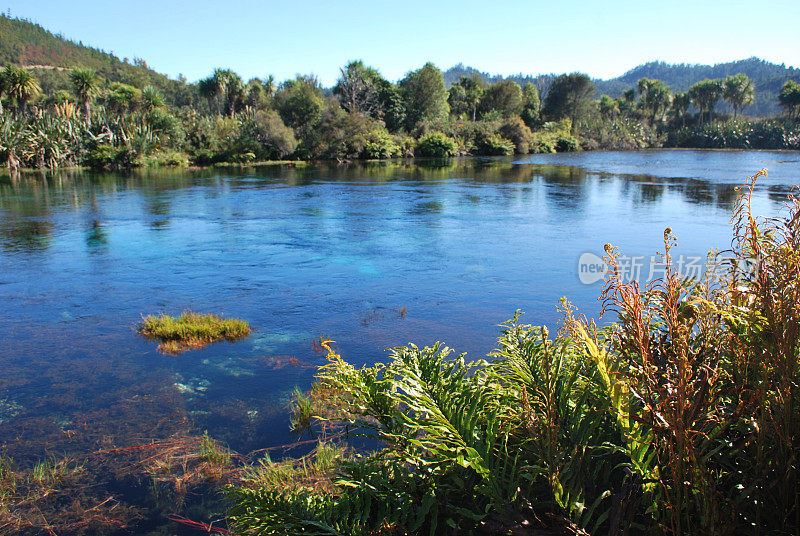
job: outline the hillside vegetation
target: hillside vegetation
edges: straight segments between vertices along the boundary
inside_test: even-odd
[[[41,26],[31,21],[12,18],[0,14],[0,65],[11,63],[28,67],[37,75],[44,93],[51,93],[58,89],[68,89],[70,85],[66,71],[75,67],[89,68],[97,72],[101,77],[110,82],[119,82],[139,87],[151,85],[159,89],[170,103],[175,103],[181,93],[181,88],[184,84],[148,68],[145,61],[139,58],[133,58],[129,62],[117,57],[112,53],[85,45],[81,42],[77,43],[50,32]]]
[[[746,74],[753,82],[756,94],[753,104],[745,108],[744,114],[754,117],[765,117],[779,112],[778,96],[783,85],[789,80],[800,82],[800,69],[772,63],[755,57],[746,59],[712,65],[692,64],[673,64],[657,61],[649,62],[631,69],[619,77],[606,80],[593,79],[598,97],[604,93],[612,97],[620,97],[624,91],[636,85],[640,78],[660,79],[674,91],[686,91],[692,85],[702,80],[724,78],[741,73]],[[504,80],[511,80],[523,85],[528,82],[533,83],[541,94],[545,94],[556,74],[525,75],[521,73],[505,77],[484,72],[459,64],[444,72],[445,80],[448,86],[458,81],[461,76],[479,75],[486,83],[494,83]],[[726,110],[724,104],[721,109]]]

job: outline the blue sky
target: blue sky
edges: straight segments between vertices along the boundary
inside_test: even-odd
[[[558,73],[578,70],[600,78],[614,77],[639,64],[652,60],[697,63],[714,63],[756,56],[778,63],[800,66],[800,1],[680,0],[652,2],[646,0],[613,2],[576,0],[548,1],[397,1],[301,0],[276,2],[251,0],[179,1],[159,0],[0,0],[3,10],[39,23],[50,30],[124,57],[143,57],[152,68],[174,77],[181,73],[194,82],[219,66],[232,68],[246,78],[274,74],[279,81],[301,73],[316,73],[327,86],[336,80],[339,68],[351,59],[363,59],[393,81],[430,60],[443,69],[460,62],[494,73]]]

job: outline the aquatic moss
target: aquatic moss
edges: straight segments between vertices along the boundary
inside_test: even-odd
[[[201,314],[187,311],[176,317],[164,314],[145,316],[138,327],[138,333],[147,338],[161,341],[158,348],[162,353],[175,354],[192,349],[201,348],[214,342],[225,340],[231,342],[247,337],[251,331],[249,324],[245,321],[240,319],[224,319],[219,316],[211,314]]]

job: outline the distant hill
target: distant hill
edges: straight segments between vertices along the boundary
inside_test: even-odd
[[[27,66],[36,73],[45,92],[68,87],[67,71],[74,67],[94,68],[106,81],[127,83],[140,87],[151,85],[158,88],[171,103],[176,103],[185,98],[184,84],[150,69],[143,60],[135,58],[130,62],[121,60],[112,53],[87,46],[81,42],[77,43],[52,33],[35,23],[26,20],[0,15],[0,65],[11,63]]]
[[[607,80],[594,80],[598,95],[607,94],[613,97],[618,97],[627,89],[635,87],[639,79],[644,77],[663,80],[674,91],[685,91],[693,84],[704,79],[722,78],[744,72],[755,83],[756,95],[754,104],[744,110],[745,115],[762,116],[772,115],[780,111],[777,97],[780,89],[787,80],[800,81],[800,69],[775,64],[754,57],[747,59],[713,65],[687,64],[670,64],[663,62],[650,62],[631,69],[621,76]],[[547,74],[534,76],[519,74],[506,77],[490,74],[459,64],[449,69],[444,73],[445,81],[448,86],[457,81],[461,75],[468,76],[476,72],[489,83],[504,79],[513,80],[521,84],[532,81],[544,97],[554,74]],[[726,109],[723,104],[719,109]]]

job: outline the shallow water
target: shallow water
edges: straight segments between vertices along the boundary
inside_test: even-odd
[[[143,172],[128,176],[72,173],[27,177],[15,183],[0,178],[0,365],[0,442],[4,450],[25,464],[50,453],[76,453],[161,439],[181,430],[204,431],[242,452],[292,441],[285,406],[294,387],[307,388],[325,356],[314,351],[313,338],[330,335],[346,359],[360,364],[386,359],[386,348],[413,342],[422,345],[438,340],[478,357],[493,348],[500,323],[522,308],[525,322],[555,325],[558,298],[565,295],[586,314],[598,314],[600,284],[581,284],[577,261],[584,252],[602,253],[603,244],[609,241],[628,254],[648,258],[661,248],[663,229],[671,225],[680,243],[675,253],[696,257],[730,244],[729,221],[737,185],[758,169],[769,168],[770,176],[758,183],[755,207],[761,213],[774,215],[791,186],[800,182],[800,154],[791,152],[717,151],[649,151],[542,155],[521,159],[459,159],[448,162],[399,162],[344,166],[270,167],[244,171]],[[158,354],[153,343],[138,338],[134,328],[142,313],[179,313],[186,308],[248,319],[256,331],[249,339],[233,344],[223,343],[172,357]]]

